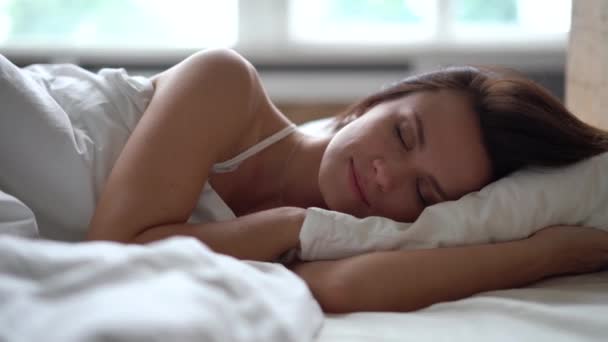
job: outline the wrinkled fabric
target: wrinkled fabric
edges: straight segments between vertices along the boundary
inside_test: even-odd
[[[177,237],[143,246],[103,242],[70,243],[27,239],[7,235],[0,238],[0,340],[25,342],[116,341],[311,341],[321,326],[323,315],[304,282],[281,265],[261,262],[245,262],[213,252],[194,238]]]
[[[32,238],[38,237],[39,235],[37,224],[33,213],[23,202],[7,193],[0,191],[0,235],[4,235],[6,234]]]
[[[151,80],[145,77],[128,75],[124,69],[103,69],[95,74],[72,64],[41,64],[19,68],[0,55],[0,150],[0,189],[18,198],[35,214],[40,235],[45,238],[66,241],[81,241],[84,237],[97,200],[113,166],[152,98],[154,90]],[[216,222],[234,219],[236,215],[206,181],[195,207],[188,221],[192,223]]]
[[[0,188],[23,202],[35,215],[40,235],[46,238],[68,241],[78,241],[83,239],[97,199],[113,165],[150,98],[153,90],[150,81],[142,77],[129,77],[123,69],[103,69],[97,75],[73,65],[36,65],[21,69],[0,55],[0,148]]]

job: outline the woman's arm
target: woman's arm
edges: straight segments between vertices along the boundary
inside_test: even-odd
[[[296,265],[293,270],[307,282],[313,293],[326,312],[378,311],[408,311],[420,309],[435,303],[454,300],[470,296],[479,292],[518,287],[555,275],[596,271],[608,265],[608,233],[589,228],[567,227],[550,228],[531,238],[512,242],[463,247],[405,251],[378,252],[336,261],[309,262]]]
[[[120,154],[105,184],[90,224],[87,238],[128,242],[147,229],[186,223],[194,208],[206,181],[212,164],[220,159],[226,159],[242,148],[240,144],[243,136],[255,129],[255,116],[262,92],[253,67],[240,56],[230,50],[211,50],[195,54],[154,79],[155,91],[151,101]]]
[[[158,240],[177,235],[192,236],[202,241],[214,251],[241,259],[265,261],[274,261],[282,254],[290,249],[299,247],[299,232],[305,216],[305,209],[294,207],[281,207],[250,214],[228,221],[200,224],[178,224],[158,226],[144,231],[128,242],[143,243]]]
[[[145,243],[177,235],[194,236],[216,251],[242,259],[273,260],[286,251],[299,245],[298,235],[304,216],[304,209],[288,207],[278,208],[240,217],[230,221],[200,224],[190,224],[186,222],[196,204],[212,164],[218,160],[225,160],[243,149],[244,136],[251,133],[255,136],[259,121],[255,117],[272,107],[268,101],[256,71],[251,64],[233,51],[218,49],[197,53],[153,79],[155,90],[152,100],[112,169],[99,200],[87,236],[87,240],[108,240],[132,243]]]

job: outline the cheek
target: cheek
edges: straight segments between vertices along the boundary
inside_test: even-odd
[[[331,139],[324,152],[321,164],[321,168],[332,170],[338,165],[347,162],[352,155],[353,151],[357,151],[358,141],[350,131],[345,128],[339,132]]]
[[[374,214],[392,219],[401,222],[411,222],[415,221],[422,211],[422,207],[418,202],[415,188],[410,186],[410,184],[404,184],[403,187],[389,194],[385,194],[382,198],[382,201],[376,209],[377,210]]]
[[[319,188],[323,198],[329,209],[333,209],[337,200],[336,196],[338,185],[336,184],[339,179],[340,167],[340,155],[337,150],[331,149],[328,145],[328,147],[322,158],[319,170],[318,179]]]

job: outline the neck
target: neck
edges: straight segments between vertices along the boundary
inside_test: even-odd
[[[255,211],[283,206],[291,206],[304,208],[313,207],[326,207],[319,188],[318,175],[323,154],[331,138],[321,138],[309,136],[297,131],[260,153],[257,163],[255,175],[250,181],[247,198],[244,202],[240,204],[243,208],[247,208],[245,212]]]
[[[323,154],[329,142],[330,138],[321,138],[309,136],[299,132],[295,132],[288,143],[295,144],[295,149],[292,149],[293,155],[289,156],[285,156],[284,160],[291,160],[285,167],[282,176],[283,180],[279,186],[283,188],[279,190],[282,201],[279,205],[283,206],[308,207],[326,207],[325,203],[321,194],[318,182],[318,175]]]

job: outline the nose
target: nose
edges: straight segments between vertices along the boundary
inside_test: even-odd
[[[389,166],[385,160],[380,158],[372,160],[374,179],[379,186],[383,192],[387,192],[391,189],[394,184],[394,178],[391,171]]]

